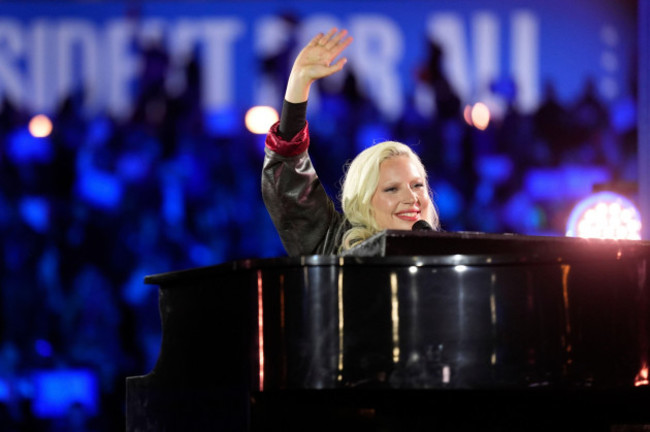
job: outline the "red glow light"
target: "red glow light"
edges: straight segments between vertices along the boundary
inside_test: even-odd
[[[635,378],[634,385],[636,387],[647,385],[650,383],[649,378],[649,370],[647,365],[644,365],[639,372]]]
[[[258,287],[258,340],[259,362],[259,390],[262,391],[264,390],[264,344],[263,337],[264,333],[263,322],[263,293],[262,276],[261,271],[258,271],[257,277]]]

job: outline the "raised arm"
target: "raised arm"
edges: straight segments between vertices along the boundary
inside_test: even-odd
[[[348,229],[346,220],[335,208],[319,180],[306,150],[309,144],[308,128],[305,121],[305,112],[311,84],[319,79],[340,71],[346,62],[346,57],[335,60],[352,41],[345,30],[338,31],[335,27],[325,34],[318,34],[300,52],[296,58],[289,78],[280,122],[271,128],[266,141],[266,154],[262,176],[262,193],[266,207],[287,252],[291,256],[337,253],[343,233]]]
[[[309,92],[312,83],[319,79],[333,74],[341,70],[348,59],[343,57],[332,63],[352,41],[352,37],[348,36],[347,30],[340,30],[333,28],[326,34],[318,33],[300,52],[294,62],[288,82],[285,95],[287,101],[293,103],[301,103],[308,100]]]

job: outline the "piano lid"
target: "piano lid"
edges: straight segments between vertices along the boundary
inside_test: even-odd
[[[374,264],[404,266],[417,265],[477,265],[587,262],[650,258],[650,242],[646,241],[577,238],[573,237],[534,236],[514,234],[495,234],[476,232],[449,232],[385,230],[340,255],[310,255],[306,256],[239,260],[208,266],[145,276],[145,284],[162,285],[178,280],[197,279],[239,271],[299,266],[350,266]]]
[[[591,251],[595,253],[599,250],[608,253],[619,251],[629,253],[648,253],[650,249],[650,242],[630,240],[591,239],[572,237],[540,236],[513,234],[496,234],[477,232],[451,232],[384,230],[344,253],[343,256],[379,256],[468,254],[475,255],[517,255],[524,257],[555,255],[559,258]]]

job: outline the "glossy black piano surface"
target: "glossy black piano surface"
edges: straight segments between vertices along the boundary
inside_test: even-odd
[[[273,426],[299,430],[323,430],[353,424],[361,430],[569,430],[612,430],[623,425],[650,424],[648,377],[650,318],[650,243],[643,242],[460,233],[386,231],[345,256],[315,256],[242,261],[148,276],[144,282],[159,286],[163,338],[157,365],[147,376],[127,378],[127,430],[264,430]]]

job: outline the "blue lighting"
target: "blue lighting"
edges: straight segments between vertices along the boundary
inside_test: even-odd
[[[207,132],[213,136],[230,136],[239,133],[243,123],[242,116],[235,108],[223,108],[225,109],[215,110],[205,113],[204,118],[204,125]]]
[[[37,371],[33,373],[32,378],[34,390],[33,399],[33,410],[35,415],[41,418],[59,417],[65,415],[73,404],[80,404],[91,416],[98,412],[99,396],[98,380],[94,373],[88,370],[72,369],[44,371]]]
[[[213,256],[211,249],[207,246],[196,243],[191,246],[189,253],[192,261],[198,266],[204,266],[212,264],[215,262]]]
[[[538,200],[549,200],[572,199],[582,197],[590,193],[593,189],[594,184],[609,182],[611,176],[607,169],[597,166],[587,166],[565,165],[558,168],[539,168],[529,170],[525,177],[525,188],[531,198]]]
[[[9,384],[6,379],[0,379],[0,402],[7,402],[10,400],[11,392]]]
[[[7,139],[7,153],[14,162],[19,163],[26,163],[35,162],[46,163],[52,160],[53,155],[52,142],[47,138],[38,138],[31,135],[26,127],[19,129],[15,132],[9,135]]]
[[[111,135],[113,131],[113,126],[108,118],[103,116],[99,116],[92,119],[88,122],[88,141],[94,145],[98,146],[107,142]]]
[[[481,177],[496,184],[501,183],[507,180],[511,177],[513,170],[513,160],[507,156],[501,155],[485,155],[478,158],[475,169]]]
[[[436,183],[433,188],[435,192],[435,200],[440,216],[442,220],[450,220],[458,216],[464,207],[463,197],[457,189],[449,183],[444,181]]]
[[[378,123],[368,123],[360,126],[356,139],[356,149],[358,153],[377,143],[387,140],[391,135],[391,134],[386,125]]]
[[[164,183],[163,190],[163,203],[162,210],[164,219],[171,225],[177,225],[182,223],[185,217],[183,192],[182,187],[179,182],[171,180]]]
[[[155,289],[149,285],[143,284],[142,281],[147,274],[154,273],[154,271],[145,270],[144,268],[140,268],[133,272],[129,279],[125,283],[122,290],[122,298],[130,305],[134,306],[141,305],[150,300],[149,294]]]
[[[622,133],[631,130],[636,126],[637,116],[637,111],[634,99],[626,98],[612,105],[611,119],[612,125],[617,132]]]
[[[101,172],[94,170],[88,170],[80,175],[77,191],[81,197],[94,206],[105,209],[110,209],[114,208],[120,203],[122,196],[122,185],[116,177],[110,174]]]
[[[127,152],[120,157],[117,164],[119,176],[128,181],[134,181],[138,182],[144,180],[151,175],[150,170],[150,161],[146,154],[134,152]]]
[[[25,197],[20,202],[20,213],[25,223],[37,232],[42,233],[46,232],[49,226],[49,204],[46,198],[39,197]]]
[[[53,350],[51,345],[48,341],[41,339],[39,339],[35,341],[35,342],[34,346],[36,353],[42,357],[51,357],[53,352]]]

